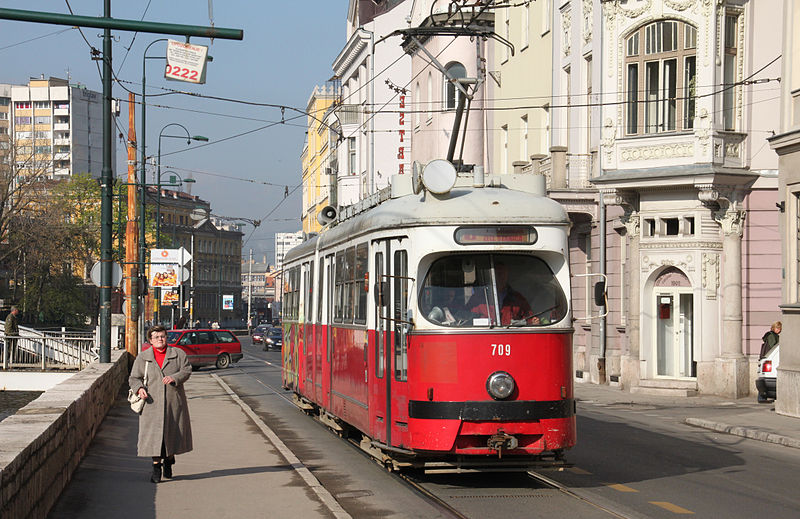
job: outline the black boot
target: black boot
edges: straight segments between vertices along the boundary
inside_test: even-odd
[[[175,462],[174,455],[164,459],[163,468],[163,473],[164,477],[170,479],[173,477],[172,468]]]
[[[162,471],[160,462],[154,462],[153,465],[153,470],[151,478],[152,483],[159,483],[161,480]]]

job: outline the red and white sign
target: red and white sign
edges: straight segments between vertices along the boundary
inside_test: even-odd
[[[398,132],[399,137],[397,158],[399,162],[398,167],[398,174],[404,174],[405,172],[407,161],[407,157],[410,157],[410,148],[408,140],[405,108],[409,96],[405,92],[399,94]]]
[[[208,48],[207,46],[195,45],[187,43],[183,43],[173,40],[168,40],[166,58],[165,78],[167,79],[201,84],[205,83],[205,77]]]

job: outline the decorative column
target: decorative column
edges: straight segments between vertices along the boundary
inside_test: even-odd
[[[742,308],[742,239],[746,212],[740,208],[741,203],[733,190],[723,194],[717,188],[702,189],[699,195],[700,200],[710,207],[715,221],[720,224],[723,235],[721,306],[722,314],[722,335],[720,339],[720,355],[715,362],[715,380],[708,385],[713,388],[713,393],[732,398],[740,398],[749,394],[750,384],[747,359],[742,352],[743,339],[742,328],[743,321]]]
[[[628,286],[627,292],[626,333],[628,350],[623,355],[621,361],[621,375],[623,387],[627,388],[639,385],[639,381],[641,377],[640,368],[640,297],[641,293],[640,278],[640,215],[637,204],[636,209],[632,206],[625,206],[626,211],[621,219],[625,226],[628,245],[626,262]]]
[[[603,192],[604,200],[607,205],[620,205],[626,212],[621,216],[621,220],[625,227],[628,242],[627,255],[625,263],[626,267],[621,283],[627,283],[627,288],[624,292],[627,300],[626,315],[626,349],[623,353],[620,360],[620,381],[623,387],[628,388],[639,385],[640,375],[640,299],[641,294],[640,277],[640,228],[639,195],[634,192],[613,190]]]

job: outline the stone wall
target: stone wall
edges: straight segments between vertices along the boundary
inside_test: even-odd
[[[95,363],[49,390],[12,416],[0,422],[0,517],[27,518],[45,518],[47,514],[71,478],[122,386],[127,379],[131,357],[123,350],[111,350],[111,363],[105,364]]]

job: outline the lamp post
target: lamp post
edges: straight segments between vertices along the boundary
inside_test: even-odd
[[[178,123],[169,123],[163,127],[159,134],[157,160],[157,179],[156,181],[158,193],[157,191],[156,207],[157,211],[156,222],[156,248],[160,247],[160,238],[161,216],[160,212],[161,184],[161,140],[163,137],[178,138],[183,138],[182,136],[168,135],[164,135],[164,131],[168,128],[174,126],[182,128],[186,133],[187,145],[191,144],[191,141],[209,142],[208,136],[196,135],[192,136],[186,127]]]

